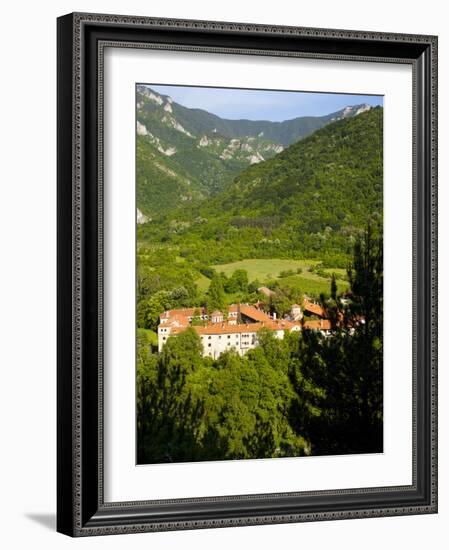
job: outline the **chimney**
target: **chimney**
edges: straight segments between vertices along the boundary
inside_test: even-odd
[[[276,320],[277,318],[277,316],[276,312],[273,312],[273,320]]]

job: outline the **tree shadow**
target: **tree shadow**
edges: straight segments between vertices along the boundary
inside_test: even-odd
[[[52,531],[56,531],[56,513],[28,513],[24,516]]]

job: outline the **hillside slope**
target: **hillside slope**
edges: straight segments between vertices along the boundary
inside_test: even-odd
[[[216,264],[247,258],[289,258],[314,257],[331,260],[342,259],[349,253],[355,236],[366,224],[369,219],[382,220],[383,180],[383,109],[379,107],[362,113],[357,116],[333,122],[306,138],[292,145],[271,159],[251,166],[239,174],[225,190],[213,197],[195,204],[185,204],[167,218],[163,215],[141,228],[139,238],[153,241],[168,240],[172,246],[179,246],[184,257]],[[168,221],[171,228],[167,233]]]
[[[138,208],[146,215],[150,217],[160,212],[166,212],[186,202],[190,202],[219,193],[241,172],[246,168],[272,158],[287,146],[335,120],[353,117],[369,109],[368,105],[358,105],[321,117],[301,117],[281,122],[238,120],[228,120],[199,109],[190,109],[176,103],[168,96],[159,94],[146,85],[138,85],[136,89],[137,172]]]

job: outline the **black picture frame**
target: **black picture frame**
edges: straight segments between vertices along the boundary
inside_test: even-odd
[[[58,190],[58,285],[58,353],[58,396],[57,531],[72,536],[82,536],[182,529],[189,529],[427,513],[437,513],[437,54],[437,37],[432,36],[291,27],[79,13],[61,16],[57,21],[58,39],[57,75],[58,85],[58,163],[57,168]],[[293,55],[329,59],[406,63],[413,67],[413,234],[413,304],[415,321],[413,325],[413,483],[409,486],[221,497],[114,503],[104,502],[102,470],[103,459],[102,266],[102,70],[103,45],[107,43],[119,46],[163,44],[165,48],[215,50],[223,47],[228,54],[245,52],[255,55]]]

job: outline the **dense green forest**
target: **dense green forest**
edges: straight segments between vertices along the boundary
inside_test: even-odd
[[[202,110],[187,109],[147,89],[138,89],[137,184],[137,206],[148,219],[137,226],[137,355],[138,463],[378,452],[382,450],[382,316],[383,108],[348,109],[349,116],[330,116],[315,120],[276,125],[246,121],[224,121]],[[268,331],[259,333],[259,345],[242,356],[226,351],[217,359],[202,356],[200,337],[193,328],[168,339],[160,354],[156,352],[159,317],[165,310],[188,307],[224,310],[232,303],[254,303],[263,298],[266,310],[282,319],[294,303],[301,304],[305,295],[321,302],[332,322],[332,337],[308,330],[292,333],[279,341]],[[257,290],[263,285],[273,291],[269,299]]]
[[[138,333],[137,385],[138,429],[138,463],[149,463],[334,454],[382,452],[382,322],[382,238],[370,228],[354,243],[353,258],[348,270],[352,299],[347,303],[341,300],[330,282],[330,297],[322,302],[333,322],[333,335],[327,338],[314,331],[293,332],[283,340],[278,340],[268,331],[260,335],[260,345],[242,357],[232,351],[224,353],[216,360],[202,356],[200,338],[192,328],[174,338],[170,338],[160,354],[153,352],[145,330]],[[357,324],[362,317],[366,323]]]
[[[369,107],[365,105],[350,106],[340,111],[323,116],[301,117],[281,122],[224,119],[200,109],[190,109],[173,101],[170,97],[159,94],[147,86],[139,84],[136,89],[137,141],[137,206],[147,217],[170,212],[177,207],[197,203],[198,198],[206,198],[223,191],[232,180],[248,166],[270,159],[285,148],[319,129],[340,119],[346,119],[357,116]]]
[[[191,260],[201,258],[211,264],[225,263],[246,258],[317,258],[334,266],[344,268],[357,233],[369,220],[378,221],[382,219],[382,108],[375,108],[356,117],[335,122],[293,145],[271,159],[247,168],[222,192],[209,199],[184,206],[165,215],[155,216],[152,223],[141,225],[138,232],[139,244],[162,243],[178,248],[181,257]]]

